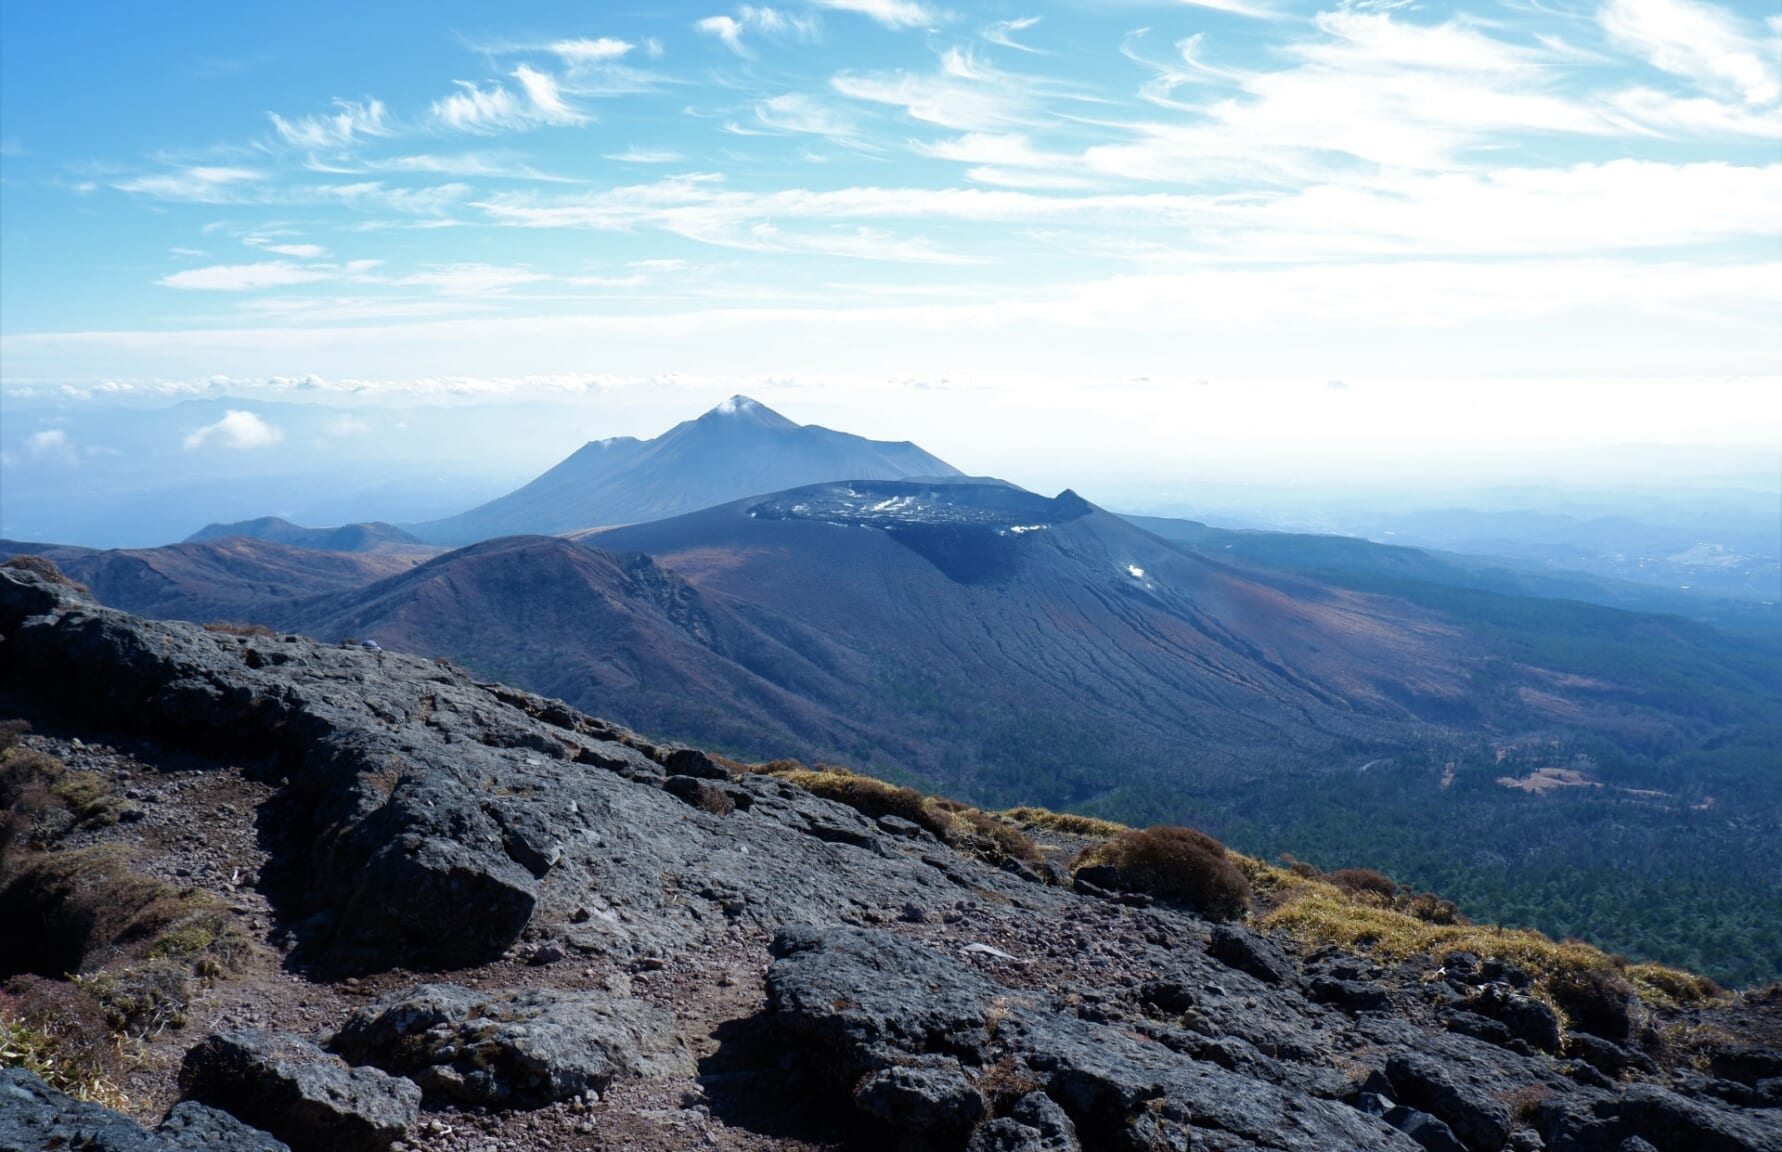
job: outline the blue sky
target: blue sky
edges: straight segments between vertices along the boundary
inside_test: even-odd
[[[782,4],[7,4],[0,42],[0,398],[15,413],[0,442],[15,464],[48,426],[35,403],[119,404],[233,395],[344,404],[542,396],[605,415],[586,431],[654,432],[665,415],[745,390],[794,413],[967,449],[962,420],[994,465],[1023,443],[1048,453],[1091,422],[1109,452],[1165,463],[1215,421],[1248,446],[1280,427],[1289,445],[1325,440],[1490,444],[1768,443],[1782,427],[1782,23],[1773,4],[1638,0],[1442,3],[1243,0],[945,5],[918,0],[795,0]],[[251,452],[279,439],[198,440]]]

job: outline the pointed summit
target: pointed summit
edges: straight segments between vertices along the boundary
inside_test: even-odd
[[[957,470],[911,443],[876,441],[814,425],[800,425],[747,396],[735,394],[695,419],[684,421],[654,439],[616,438],[591,442],[521,489],[457,516],[412,527],[416,535],[429,542],[459,545],[499,536],[536,533],[550,534],[665,518],[739,499],[822,482],[958,476]]]
[[[792,429],[801,426],[746,395],[737,394],[725,399],[698,419],[700,423],[722,420],[734,422],[745,421],[762,427]]]

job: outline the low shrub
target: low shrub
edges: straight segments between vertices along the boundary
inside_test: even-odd
[[[1395,882],[1380,872],[1364,868],[1346,868],[1334,871],[1324,876],[1325,880],[1351,895],[1377,898],[1386,906],[1390,906],[1397,889]]]
[[[163,958],[81,978],[77,984],[102,1008],[108,1025],[118,1033],[137,1039],[145,1039],[169,1029],[183,1028],[188,1022],[188,1013],[195,989],[191,968],[183,962]]]
[[[1313,864],[1299,860],[1289,853],[1283,853],[1278,857],[1282,866],[1294,875],[1304,879],[1321,879],[1325,874]]]
[[[102,776],[90,771],[64,772],[50,788],[50,792],[66,806],[75,818],[75,826],[81,828],[107,827],[118,823],[125,806],[122,798],[112,791]]]
[[[1569,968],[1556,973],[1549,982],[1548,993],[1576,1029],[1619,1043],[1626,1043],[1632,1033],[1634,1024],[1631,1010],[1636,994],[1630,983],[1611,967]]]
[[[26,721],[16,718],[0,722],[0,756],[19,745],[22,736],[31,730],[30,724]]]
[[[942,839],[951,846],[971,853],[991,863],[999,865],[1008,860],[1014,860],[1030,865],[1040,864],[1042,857],[1036,844],[1020,830],[976,809],[966,809],[952,814],[951,825]]]
[[[130,851],[120,845],[111,844],[75,850],[11,852],[0,863],[0,924],[33,924],[30,933],[8,933],[0,945],[0,974],[31,972],[52,978],[80,971],[109,949],[146,940],[192,912],[190,900],[164,882],[132,871]]]
[[[1188,905],[1210,920],[1240,919],[1249,909],[1252,886],[1227,854],[1222,843],[1194,829],[1164,826],[1140,830],[1127,830],[1079,854],[1072,866],[1074,870],[1090,866],[1112,866],[1117,872],[1124,888],[1149,894],[1161,900]]]
[[[118,1039],[109,1027],[103,1008],[77,984],[28,975],[13,978],[0,988],[0,1067],[22,1067],[37,1074],[54,1088],[77,1098],[121,1108],[125,1102],[115,1082],[123,1064]]]

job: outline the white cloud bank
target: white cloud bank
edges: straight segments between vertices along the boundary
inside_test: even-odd
[[[184,438],[183,447],[189,451],[215,447],[237,450],[248,450],[269,447],[280,443],[284,437],[282,430],[268,423],[250,411],[230,409],[217,422],[195,430]]]

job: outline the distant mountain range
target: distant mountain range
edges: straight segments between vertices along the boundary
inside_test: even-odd
[[[0,560],[23,554],[43,555],[109,605],[131,605],[130,611],[161,618],[211,621],[281,620],[295,611],[296,604],[319,595],[359,588],[415,566],[432,553],[428,550],[355,552],[321,550],[238,536],[144,549],[98,550],[78,547],[0,540]]]
[[[379,522],[359,523],[330,528],[306,528],[276,516],[229,523],[212,523],[186,539],[187,544],[234,537],[242,537],[316,550],[347,552],[365,552],[399,550],[426,547],[420,539],[390,524]]]
[[[960,471],[909,442],[877,441],[812,425],[799,425],[748,397],[739,395],[651,440],[622,437],[590,442],[541,476],[516,491],[459,515],[407,527],[428,543],[454,545],[518,534],[550,534],[664,518],[741,498],[829,480],[960,476]]]

